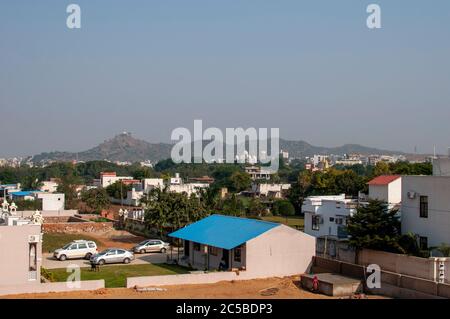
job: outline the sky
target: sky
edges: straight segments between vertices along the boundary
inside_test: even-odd
[[[450,143],[450,0],[384,0],[232,0],[222,1],[200,0],[128,0],[14,1],[0,1],[0,157],[31,155],[46,151],[83,151],[123,131],[132,132],[134,136],[152,142],[170,142],[171,131],[179,126],[193,130],[193,120],[202,119],[204,127],[279,128],[281,137],[292,140],[303,140],[318,146],[336,146],[348,143],[357,143],[372,147],[409,152],[431,153],[435,144],[439,153],[446,153]],[[382,29],[368,29],[366,7],[372,3],[380,4]],[[81,7],[81,29],[68,29],[66,8],[72,2]]]

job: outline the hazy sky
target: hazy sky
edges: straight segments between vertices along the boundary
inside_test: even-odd
[[[203,119],[205,126],[228,127],[279,127],[282,138],[302,139],[316,145],[333,146],[349,143],[413,152],[416,144],[419,152],[432,152],[435,143],[439,152],[445,152],[450,142],[450,1],[377,0],[238,0],[216,1],[208,0],[108,1],[104,0],[38,1],[0,1],[0,156],[24,155],[56,150],[79,151],[87,149],[124,130],[151,142],[170,141],[171,130],[180,126],[192,128],[194,119]],[[371,3],[380,4],[382,11],[382,30],[369,30],[366,26],[366,6]],[[82,11],[82,29],[72,31],[66,27],[66,6],[71,3],[79,4]]]

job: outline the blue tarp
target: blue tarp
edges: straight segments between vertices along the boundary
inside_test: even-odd
[[[232,249],[258,236],[271,229],[280,225],[281,224],[258,220],[228,216],[218,215],[212,215],[192,224],[191,224],[172,233],[169,236],[202,244],[225,249]]]

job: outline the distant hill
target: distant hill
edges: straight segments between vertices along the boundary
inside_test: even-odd
[[[165,143],[151,143],[135,138],[129,133],[122,133],[110,139],[91,149],[77,153],[69,152],[48,152],[35,155],[32,159],[33,163],[38,163],[50,161],[69,161],[76,160],[85,161],[100,160],[121,161],[136,162],[148,160],[155,162],[160,160],[169,158],[173,144]],[[387,155],[398,154],[405,154],[401,152],[378,149],[355,144],[347,144],[337,147],[326,147],[314,146],[304,141],[292,141],[280,139],[280,148],[285,151],[289,152],[290,157],[299,158],[316,154],[331,154],[340,155],[354,153],[369,155],[372,154],[383,154]]]
[[[159,143],[151,143],[135,138],[130,133],[123,133],[112,138],[91,149],[77,153],[67,152],[56,152],[42,153],[33,157],[32,161],[36,163],[52,160],[53,161],[69,161],[77,159],[81,161],[103,160],[118,161],[125,161],[136,162],[148,160],[157,161],[170,157],[170,153],[172,146],[171,144]]]

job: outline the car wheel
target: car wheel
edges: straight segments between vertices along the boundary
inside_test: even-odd
[[[102,259],[98,261],[99,266],[100,265],[104,265],[105,264],[105,260]]]
[[[129,264],[130,263],[130,259],[129,258],[125,258],[123,261],[124,264]]]
[[[145,249],[141,249],[140,252],[142,254],[146,253],[146,250]]]
[[[162,253],[164,253],[168,250],[166,248],[162,248],[160,251]]]
[[[92,256],[92,254],[91,253],[87,253],[85,256],[85,259],[90,260],[90,259]]]
[[[61,255],[59,258],[60,261],[65,261],[67,259],[66,255]]]

